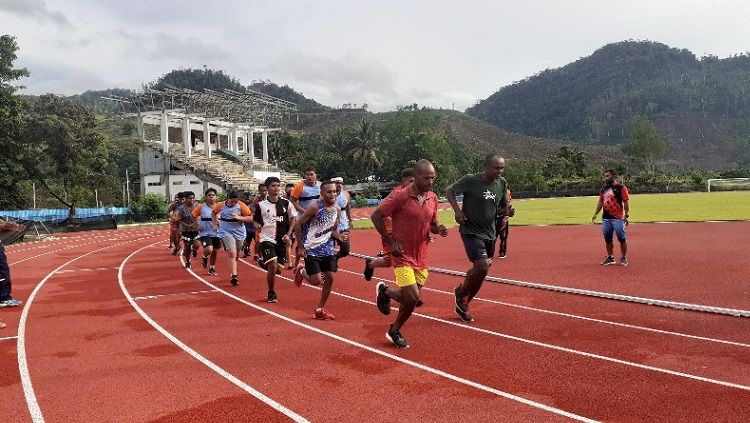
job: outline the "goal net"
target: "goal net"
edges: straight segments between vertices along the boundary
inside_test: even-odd
[[[750,178],[725,178],[721,179],[707,179],[707,192],[720,191],[727,191],[750,190]]]

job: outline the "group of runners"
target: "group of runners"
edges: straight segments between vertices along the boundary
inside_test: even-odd
[[[283,193],[280,179],[271,176],[259,187],[257,197],[229,192],[225,201],[217,201],[217,190],[207,189],[203,203],[196,206],[194,192],[180,193],[170,208],[173,232],[170,236],[172,252],[176,255],[180,249],[178,235],[182,240],[183,261],[188,269],[202,246],[201,265],[214,277],[218,249],[224,248],[229,265],[231,285],[238,286],[237,261],[240,250],[247,257],[252,254],[260,266],[265,269],[269,304],[278,302],[275,280],[284,268],[294,269],[294,284],[299,287],[304,282],[321,288],[319,300],[313,312],[313,318],[332,321],[336,317],[325,308],[332,289],[340,258],[347,256],[350,250],[350,195],[343,188],[342,177],[319,182],[314,168],[304,170],[304,180],[295,185],[287,184]],[[448,229],[438,221],[438,196],[432,191],[437,172],[431,162],[421,159],[414,166],[403,171],[400,184],[381,202],[371,215],[372,222],[382,239],[383,249],[376,257],[366,259],[363,274],[365,280],[371,280],[376,268],[392,266],[395,276],[395,285],[389,287],[383,282],[376,283],[376,308],[384,315],[390,315],[392,301],[399,303],[398,313],[386,332],[386,338],[398,348],[408,348],[409,344],[401,333],[401,329],[417,307],[423,306],[421,292],[428,278],[428,245],[434,241],[433,235],[448,236]],[[446,189],[445,194],[453,210],[467,257],[471,264],[462,283],[454,288],[455,312],[463,322],[474,322],[469,306],[479,292],[491,266],[497,239],[501,240],[498,257],[507,258],[508,219],[516,213],[510,203],[510,190],[503,176],[506,161],[496,153],[485,156],[483,171],[462,177]],[[607,184],[602,190],[595,215],[604,208],[608,220],[603,228],[608,254],[603,264],[612,264],[612,232],[616,232],[622,248],[621,265],[627,266],[625,230],[608,219],[617,217],[617,206],[627,226],[627,189],[612,178],[612,171],[606,171]]]

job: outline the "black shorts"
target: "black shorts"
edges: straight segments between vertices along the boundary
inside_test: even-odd
[[[222,247],[221,237],[202,237],[201,240],[202,240],[202,244],[204,248],[210,246],[215,249],[218,249]]]
[[[183,240],[187,242],[192,242],[200,237],[198,231],[182,231],[181,234]]]
[[[337,265],[338,258],[336,255],[320,257],[312,256],[308,255],[305,259],[305,269],[308,275],[314,275],[323,272],[337,272],[338,268],[338,263]]]
[[[280,264],[286,264],[286,245],[282,242],[274,243],[269,241],[265,241],[260,243],[261,260],[261,264],[266,265],[272,261],[276,260]]]
[[[460,234],[461,236],[467,256],[471,262],[482,259],[492,259],[495,247],[495,240],[486,240],[473,235]]]

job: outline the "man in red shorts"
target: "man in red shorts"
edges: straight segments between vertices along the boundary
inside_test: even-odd
[[[421,288],[425,285],[428,274],[427,247],[430,241],[430,233],[439,234],[444,237],[448,234],[446,227],[439,224],[437,218],[438,198],[431,190],[437,175],[433,166],[428,160],[419,160],[414,167],[414,183],[409,187],[392,193],[380,204],[371,217],[373,224],[390,248],[397,287],[387,288],[383,282],[378,283],[376,289],[376,301],[378,310],[383,314],[390,314],[390,302],[392,298],[400,303],[398,315],[386,334],[386,338],[398,348],[406,348],[410,346],[399,331],[413,312],[420,297]],[[391,234],[385,227],[384,217],[391,217],[393,221],[393,230]]]

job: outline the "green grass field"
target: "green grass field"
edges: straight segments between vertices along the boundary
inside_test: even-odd
[[[630,202],[630,222],[732,220],[750,220],[750,191],[735,191],[731,192],[656,194],[632,194]],[[517,214],[511,219],[511,225],[589,224],[598,200],[598,197],[570,197],[572,198],[518,199],[512,201]],[[451,210],[440,212],[440,221],[448,226],[456,226]],[[370,220],[355,221],[355,228],[372,228]],[[597,222],[602,217],[600,212]]]

